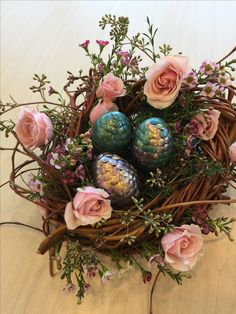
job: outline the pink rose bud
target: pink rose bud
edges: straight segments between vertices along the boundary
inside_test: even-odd
[[[67,227],[69,230],[73,230],[81,225],[86,225],[90,224],[92,225],[96,223],[102,219],[109,219],[111,216],[112,208],[110,204],[112,201],[108,200],[109,194],[101,189],[95,188],[91,186],[85,186],[87,187],[77,189],[77,192],[72,202],[68,203],[66,207],[64,216]]]
[[[31,108],[25,107],[20,111],[19,116],[18,121],[17,121],[15,130],[18,138],[23,145],[27,148],[32,150],[37,147],[40,147],[48,143],[48,141],[52,138],[53,134],[53,128],[52,123],[48,116],[44,113],[39,112]]]
[[[236,142],[234,142],[234,144],[233,142],[229,148],[229,156],[231,160],[231,161],[236,163]]]
[[[93,109],[90,114],[90,122],[93,124],[103,115],[108,112],[113,111],[119,111],[118,107],[113,102],[108,100],[104,100],[104,101],[98,103]]]
[[[105,100],[112,100],[118,97],[124,96],[125,94],[125,88],[122,80],[111,73],[108,73],[100,83],[100,84],[96,92],[97,97],[101,97]]]
[[[181,271],[188,271],[194,267],[198,259],[198,257],[203,255],[202,251],[203,247],[203,240],[201,230],[198,225],[190,224],[192,225],[183,225],[180,227],[175,227],[173,231],[164,235],[161,241],[162,246],[165,253],[165,260],[170,266],[176,270]]]
[[[188,61],[187,57],[181,56],[168,56],[161,58],[153,65],[149,69],[146,73],[147,80],[144,86],[144,93],[147,97],[147,102],[155,108],[159,109],[163,109],[169,107],[175,100],[178,96],[182,81],[183,76],[189,69]]]
[[[194,124],[195,126],[195,135],[199,138],[204,140],[208,140],[213,139],[217,131],[219,122],[220,112],[220,111],[213,109],[211,110],[207,110],[202,113],[203,114],[198,114],[191,120],[190,124]]]

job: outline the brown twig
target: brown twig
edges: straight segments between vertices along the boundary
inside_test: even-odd
[[[149,313],[150,314],[154,314],[153,309],[153,295],[157,281],[160,275],[161,271],[159,270],[157,273],[151,289],[150,295],[149,310],[150,308]]]
[[[218,63],[220,63],[226,59],[236,51],[236,45],[229,53],[217,62]]]

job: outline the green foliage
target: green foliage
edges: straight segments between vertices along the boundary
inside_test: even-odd
[[[164,276],[167,275],[171,277],[171,279],[173,279],[178,285],[182,285],[183,278],[189,278],[187,279],[191,278],[191,275],[189,274],[184,274],[180,272],[176,272],[170,269],[166,266],[161,266],[159,265],[158,267],[161,272],[162,272]]]
[[[100,261],[95,254],[87,250],[83,249],[78,241],[73,242],[67,241],[67,250],[66,255],[63,261],[63,268],[61,278],[62,279],[66,278],[68,283],[72,283],[72,275],[74,272],[77,280],[78,290],[76,295],[78,299],[79,305],[84,297],[86,289],[86,282],[84,277],[85,267],[92,265],[96,266],[98,265],[102,265]]]
[[[148,210],[143,212],[143,216],[141,217],[145,220],[144,221],[145,226],[149,227],[149,234],[153,233],[155,230],[155,234],[157,238],[159,238],[161,234],[165,234],[170,232],[173,231],[174,225],[172,222],[173,218],[171,213],[166,213],[154,214],[150,209]]]
[[[38,93],[36,92],[40,93],[43,98],[44,98],[44,91],[46,90],[46,86],[51,82],[47,80],[47,76],[43,74],[40,77],[38,74],[34,74],[33,80],[35,80],[38,84],[39,85],[34,85],[30,87],[30,91],[31,89],[33,93]]]
[[[5,132],[5,137],[9,137],[9,135],[13,130],[15,127],[15,125],[14,120],[13,122],[10,118],[9,120],[5,120],[1,121],[0,126],[0,130],[1,132]]]
[[[211,231],[218,235],[219,231],[220,233],[222,232],[226,234],[229,238],[231,241],[232,239],[230,236],[231,228],[229,225],[236,220],[233,218],[223,217],[219,217],[215,219],[210,218],[206,220],[206,224],[209,226]]]

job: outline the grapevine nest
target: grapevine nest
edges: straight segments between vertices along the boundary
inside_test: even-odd
[[[61,181],[56,171],[46,165],[43,160],[50,149],[49,145],[44,148],[40,157],[28,150],[24,151],[31,159],[16,167],[16,157],[19,146],[19,141],[12,154],[12,171],[10,175],[10,186],[18,195],[46,209],[47,215],[43,220],[43,230],[46,237],[38,248],[38,253],[43,254],[48,251],[53,255],[53,247],[68,239],[78,239],[83,245],[92,247],[100,252],[118,248],[122,250],[126,250],[130,238],[135,237],[135,248],[144,240],[151,241],[156,237],[152,233],[150,234],[148,225],[144,224],[143,220],[135,216],[137,209],[134,205],[117,210],[113,210],[111,218],[100,225],[92,226],[80,226],[72,231],[68,231],[63,217],[66,205],[74,196],[69,187]],[[233,184],[236,178],[235,173],[232,169],[233,165],[229,160],[228,147],[236,138],[236,112],[231,102],[236,93],[236,88],[231,85],[226,88],[223,96],[206,97],[199,95],[202,87],[199,85],[191,90],[192,95],[197,92],[192,101],[193,105],[204,104],[204,108],[214,108],[221,112],[217,133],[212,140],[201,142],[200,146],[206,157],[211,160],[220,162],[224,166],[225,172],[207,176],[203,172],[185,184],[180,184],[178,179],[171,181],[172,191],[170,195],[160,194],[150,199],[145,199],[143,206],[143,211],[150,210],[154,215],[171,212],[176,226],[182,221],[186,209],[194,205],[203,205],[208,210],[212,204],[228,204],[233,202],[225,193],[228,186]],[[75,91],[70,88],[79,79],[70,73],[69,80],[64,89],[69,98],[68,108],[70,109],[69,122],[63,129],[61,136],[73,138],[87,131],[89,117],[96,95],[97,82],[100,78],[94,70],[90,70],[89,75],[83,77],[84,85],[78,87]],[[28,195],[28,189],[17,184],[17,178],[26,172],[31,171],[33,162],[38,162],[43,176],[53,178],[59,183],[52,188],[49,193],[44,194],[43,201],[30,199]],[[125,82],[130,91],[129,95],[117,99],[116,103],[120,111],[129,117],[143,102],[143,87],[146,81],[144,78],[137,81],[130,80]],[[120,217],[121,213],[125,213],[131,209],[134,219],[127,224],[122,223]],[[184,96],[187,88],[183,86],[177,99],[178,103],[184,102]],[[84,101],[77,105],[81,95],[85,95]],[[53,139],[51,145],[56,146],[56,139]],[[57,197],[58,193],[63,194],[62,198]]]

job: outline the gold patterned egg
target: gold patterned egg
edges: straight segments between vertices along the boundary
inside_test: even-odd
[[[134,167],[128,162],[126,160],[115,154],[103,153],[98,156],[95,161],[94,166],[94,178],[97,186],[105,190],[110,196],[112,203],[122,205],[122,204],[131,202],[132,196],[137,197],[139,193],[139,187],[138,189],[139,182],[137,173]]]

